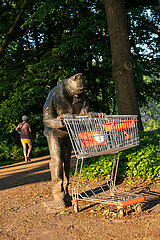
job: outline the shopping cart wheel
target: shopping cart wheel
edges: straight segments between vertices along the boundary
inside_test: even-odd
[[[118,211],[118,215],[120,218],[124,217],[124,209],[123,208],[119,208]]]
[[[138,214],[139,213],[142,211],[142,208],[140,203],[138,203],[137,205],[136,203],[135,210]]]
[[[78,213],[79,212],[78,203],[78,202],[74,203],[73,202],[73,206],[75,213]]]

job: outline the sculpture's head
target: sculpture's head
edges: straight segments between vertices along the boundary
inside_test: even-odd
[[[75,96],[79,94],[82,94],[84,91],[84,86],[83,79],[84,77],[82,73],[78,73],[74,75],[67,79],[66,78],[65,85],[65,89],[68,95],[71,96]]]

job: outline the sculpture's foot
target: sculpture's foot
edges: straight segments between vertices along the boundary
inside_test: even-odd
[[[67,193],[64,198],[65,203],[67,207],[72,206],[72,201],[71,203],[72,197]]]
[[[65,202],[63,201],[65,200],[60,200],[56,202],[55,203],[55,208],[58,209],[64,209],[66,206]]]
[[[56,208],[59,209],[67,207],[66,206],[64,198],[64,193],[58,193],[60,194],[55,194],[53,195],[54,199],[54,203]]]

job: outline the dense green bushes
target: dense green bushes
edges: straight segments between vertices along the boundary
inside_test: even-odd
[[[151,180],[160,178],[160,144],[159,146],[160,129],[148,132],[140,133],[140,142],[139,146],[129,149],[120,153],[120,160],[118,169],[118,173],[117,177],[122,178],[135,178],[149,179]],[[82,178],[90,180],[101,179],[109,178],[112,170],[112,166],[114,157],[113,155],[108,155],[104,156],[96,157],[85,159],[82,171]],[[2,142],[0,146],[0,165],[4,165],[21,161],[23,161],[23,153],[22,149],[21,144],[17,145],[11,145],[6,142]],[[31,157],[35,158],[37,157],[44,156],[49,154],[46,138],[45,138],[42,133],[39,136],[34,138],[32,136],[33,149],[31,153]]]
[[[120,161],[118,171],[118,175],[116,175],[120,178],[135,178],[149,179],[151,180],[160,178],[160,147],[159,145],[160,129],[158,130],[148,132],[140,133],[140,142],[139,146],[129,149],[120,153]],[[109,178],[111,174],[114,155],[107,155],[103,156],[86,159],[82,171],[82,178],[90,180],[99,179]]]
[[[156,178],[160,178],[160,144],[159,146],[160,129],[156,131],[150,132],[146,132],[141,136],[140,140],[140,144],[137,150],[136,151],[131,153],[126,156],[128,160],[127,164],[127,168],[126,175],[129,177],[136,177],[136,176],[140,177],[144,179],[146,178],[151,179]]]
[[[18,144],[12,143],[13,144],[6,142],[8,141],[1,142],[0,147],[0,166],[14,163],[24,161],[23,150],[19,139],[17,140]],[[49,153],[47,142],[45,136],[44,138],[42,131],[39,136],[31,136],[33,147],[31,153],[31,158],[41,157],[42,156],[48,155]]]
[[[15,145],[11,144],[8,144],[6,140],[5,142],[2,142],[0,146],[0,165],[12,164],[13,163],[18,162],[23,160],[23,152],[21,147],[20,149],[20,146]]]
[[[36,138],[32,140],[33,144],[33,152],[32,150],[31,155],[34,159],[35,158],[43,156],[49,155],[49,151],[47,141],[45,137],[44,138],[43,134],[40,135]]]

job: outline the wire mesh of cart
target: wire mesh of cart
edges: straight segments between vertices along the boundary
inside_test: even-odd
[[[107,115],[103,113],[91,113],[91,114],[80,116],[82,115],[69,115],[63,116],[63,120],[66,126],[72,145],[75,155],[77,159],[74,176],[72,190],[72,202],[75,212],[78,212],[78,201],[81,200],[116,205],[120,215],[123,215],[124,207],[134,205],[135,209],[139,211],[141,210],[140,203],[146,199],[142,196],[137,194],[121,191],[116,188],[116,181],[119,159],[119,152],[136,146],[139,144],[139,140],[137,122],[137,116],[133,115]],[[88,158],[108,154],[114,154],[114,158],[111,176],[110,179],[105,179],[107,180],[82,185],[80,182],[82,170],[84,159]],[[78,165],[80,161],[80,169],[77,181]]]

